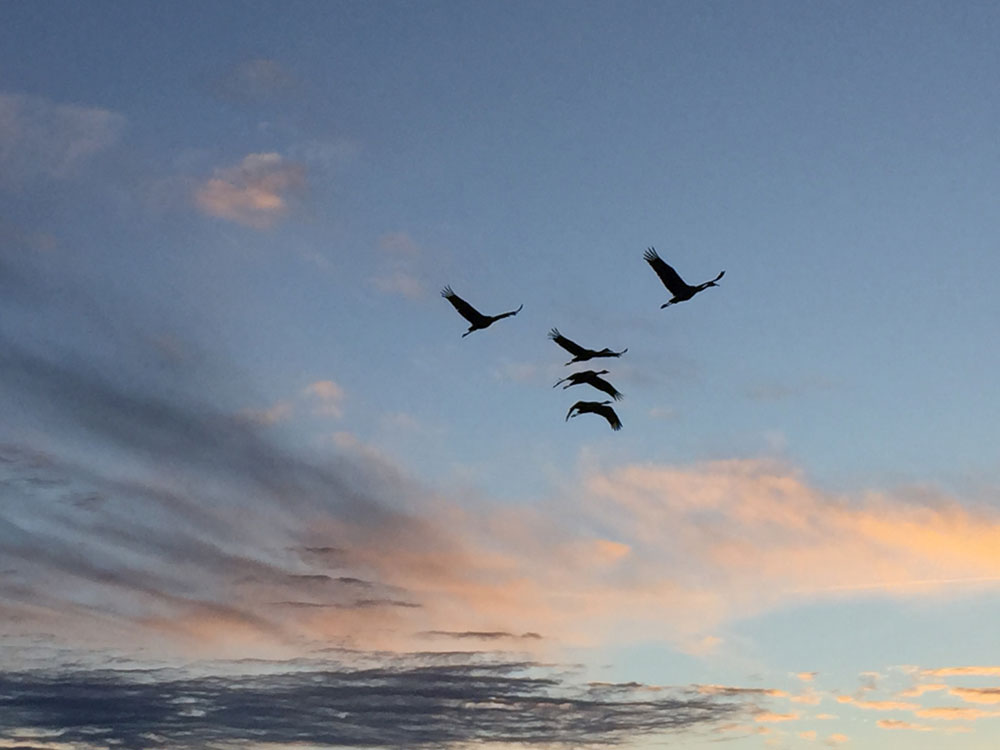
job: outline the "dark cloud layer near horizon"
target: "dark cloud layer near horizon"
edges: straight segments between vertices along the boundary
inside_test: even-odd
[[[576,687],[550,675],[536,676],[537,665],[522,662],[298,671],[270,675],[177,677],[175,671],[123,670],[0,673],[0,738],[23,741],[26,728],[41,734],[57,730],[59,742],[111,745],[129,750],[154,747],[199,748],[221,743],[306,743],[320,746],[422,748],[486,741],[558,746],[615,745],[625,740],[699,727],[708,728],[752,709],[746,705],[705,697],[649,691],[640,686],[612,693],[595,686]]]

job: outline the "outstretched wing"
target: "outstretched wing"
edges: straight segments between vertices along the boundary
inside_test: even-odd
[[[515,310],[509,311],[492,317],[494,322],[501,319],[516,315],[523,309],[523,303]]]
[[[557,328],[552,328],[548,335],[551,339],[560,346],[575,356],[579,356],[585,354],[590,351],[561,335]]]
[[[471,325],[481,326],[487,324],[487,318],[483,315],[467,302],[454,293],[450,286],[446,286],[440,294],[451,303],[461,316],[465,318]]]
[[[612,384],[595,373],[593,373],[587,378],[587,382],[594,387],[610,396],[615,400],[620,400],[624,397]]]
[[[612,429],[616,431],[620,430],[622,428],[622,424],[618,416],[611,406],[603,405],[594,410],[603,415],[609,423]]]
[[[654,270],[662,282],[672,294],[676,294],[688,288],[688,286],[672,267],[660,258],[654,249],[650,246],[644,254],[644,258]]]

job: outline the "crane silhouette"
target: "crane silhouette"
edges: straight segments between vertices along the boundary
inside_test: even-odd
[[[553,388],[566,381],[570,381],[567,385],[563,386],[564,390],[572,386],[582,384],[588,384],[609,395],[615,400],[621,400],[623,396],[614,386],[599,376],[610,373],[606,370],[598,371],[588,370],[574,373],[556,382]]]
[[[606,419],[613,430],[617,431],[621,429],[622,424],[616,413],[609,405],[610,401],[597,402],[585,401],[578,401],[572,406],[567,414],[566,421],[570,418],[586,413],[593,413],[602,416]]]
[[[695,286],[688,285],[674,269],[660,258],[654,248],[650,247],[644,254],[644,258],[651,266],[667,289],[674,295],[671,300],[661,305],[661,309],[673,304],[691,299],[697,293],[709,287],[718,286],[716,282],[723,277],[725,270],[721,271],[714,279]]]
[[[571,340],[561,335],[557,328],[553,328],[548,335],[556,343],[567,351],[574,355],[573,359],[564,364],[568,365],[574,362],[580,362],[599,357],[619,357],[629,350],[627,348],[619,352],[614,352],[607,348],[597,351],[582,347]]]
[[[515,315],[523,308],[523,303],[515,310],[492,316],[482,314],[471,305],[453,292],[450,286],[446,286],[440,294],[451,303],[461,316],[465,318],[471,324],[467,332],[461,335],[464,337],[477,330],[485,329],[498,320]]]

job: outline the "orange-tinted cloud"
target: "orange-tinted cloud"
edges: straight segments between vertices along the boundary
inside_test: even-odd
[[[944,690],[948,689],[948,685],[941,683],[921,683],[923,684],[918,684],[898,694],[902,697],[919,697],[928,692]]]
[[[949,692],[953,695],[962,699],[966,702],[984,704],[993,704],[1000,703],[1000,688],[976,688],[954,687]]]
[[[800,715],[797,713],[785,713],[763,712],[755,716],[754,720],[759,723],[773,723],[791,721],[799,719]]]
[[[907,702],[886,700],[884,701],[872,701],[860,700],[847,695],[842,695],[837,698],[838,702],[853,705],[858,708],[869,710],[891,711],[892,710],[913,710],[920,707],[916,704]]]
[[[1000,514],[988,508],[967,508],[955,500],[938,498],[932,503],[901,494],[867,493],[853,497],[831,495],[809,485],[800,474],[776,464],[756,461],[719,461],[692,467],[636,465],[590,476],[586,481],[591,513],[632,546],[639,574],[671,570],[677,585],[697,581],[700,593],[693,607],[710,626],[713,618],[752,614],[791,600],[831,596],[883,595],[924,596],[955,592],[954,581],[1000,580]]]
[[[1000,716],[1000,711],[987,711],[975,708],[953,707],[934,707],[914,711],[915,715],[924,718],[928,718],[946,720],[977,720],[983,718],[990,718]]]
[[[822,695],[814,690],[808,689],[799,694],[789,696],[789,700],[792,702],[809,705],[818,705],[822,700]]]
[[[914,723],[900,720],[882,719],[877,722],[877,727],[888,730],[897,730],[927,732],[964,733],[972,731],[971,728],[963,726],[937,726]]]
[[[890,730],[928,731],[934,731],[934,727],[926,725],[922,725],[900,720],[886,719],[881,719],[876,723],[879,728]]]
[[[236,166],[216,170],[214,175],[195,190],[195,204],[206,214],[258,229],[264,229],[272,226],[288,212],[288,197],[305,188],[305,171],[303,165],[288,163],[278,153],[255,153],[247,156]]]
[[[1000,676],[1000,666],[962,666],[958,667],[951,667],[931,669],[924,669],[921,673],[925,675],[941,677],[958,676]]]

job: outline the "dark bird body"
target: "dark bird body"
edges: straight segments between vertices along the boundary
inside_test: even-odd
[[[572,386],[582,384],[587,384],[605,393],[616,400],[621,400],[622,394],[611,384],[600,376],[609,372],[606,370],[599,371],[585,370],[560,379],[553,387],[555,387],[564,382],[569,381],[562,389],[566,389]]]
[[[725,271],[721,271],[714,279],[695,286],[688,285],[674,269],[660,258],[654,249],[650,246],[643,256],[657,274],[664,285],[673,296],[671,300],[661,305],[661,309],[673,304],[691,299],[697,293],[709,287],[718,286],[716,282],[723,277]]]
[[[523,304],[515,310],[492,316],[482,314],[471,305],[453,292],[450,286],[446,286],[441,293],[467,321],[471,324],[467,332],[461,335],[464,337],[477,330],[485,329],[498,320],[515,315],[523,308]]]
[[[620,420],[615,412],[609,405],[610,401],[597,402],[581,401],[577,401],[570,409],[565,420],[586,413],[592,413],[597,414],[605,418],[613,430],[617,431],[621,429],[622,425]]]
[[[619,352],[614,352],[607,348],[597,351],[584,348],[572,341],[561,335],[557,328],[552,328],[549,334],[550,338],[567,351],[574,355],[573,359],[566,363],[566,366],[575,362],[580,362],[599,357],[619,357],[629,350],[627,348]]]

